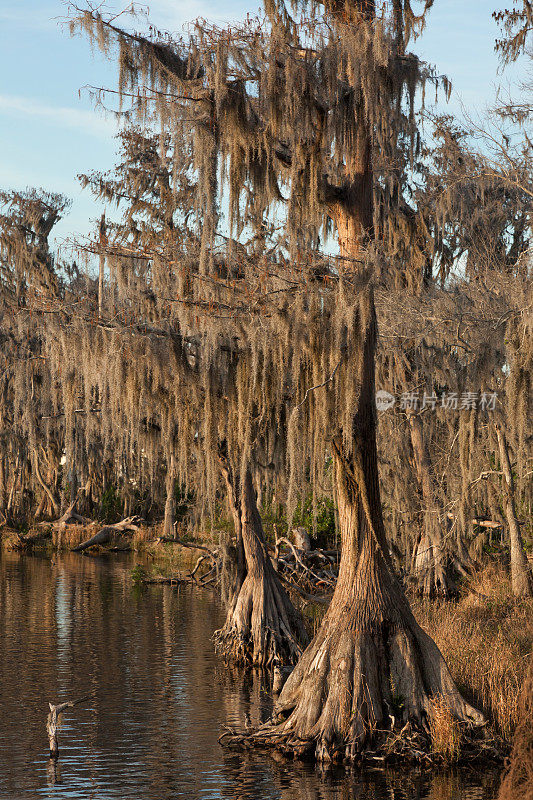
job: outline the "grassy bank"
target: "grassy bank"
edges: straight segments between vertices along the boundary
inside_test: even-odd
[[[162,535],[162,525],[141,526],[137,532],[117,534],[102,549],[107,552],[112,548],[130,550],[142,556],[146,561],[145,570],[148,575],[159,576],[167,576],[174,575],[181,571],[191,571],[201,553],[197,550],[166,543],[158,543],[157,539]],[[50,532],[48,538],[39,539],[33,544],[29,543],[27,551],[34,549],[44,552],[70,551],[92,536],[102,525],[96,523],[92,525],[82,525],[68,524],[61,530],[42,526],[23,533],[24,538],[31,539],[31,537]],[[0,533],[0,547],[9,550],[21,550],[19,532],[5,527]]]
[[[517,724],[519,695],[525,679],[533,646],[533,600],[518,601],[513,597],[509,577],[501,567],[489,566],[477,574],[464,589],[464,594],[456,603],[414,600],[413,609],[418,621],[438,644],[460,689],[471,702],[483,711],[506,740],[510,740]]]

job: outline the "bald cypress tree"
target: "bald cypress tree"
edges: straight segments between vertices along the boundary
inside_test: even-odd
[[[276,720],[268,731],[269,741],[295,752],[309,751],[319,759],[353,758],[389,723],[396,696],[404,700],[396,722],[426,728],[431,696],[442,695],[454,715],[475,725],[484,717],[462,699],[434,642],[417,626],[391,562],[382,515],[377,465],[374,361],[377,330],[372,289],[362,262],[377,223],[393,237],[401,219],[410,219],[401,200],[407,153],[412,157],[417,145],[413,110],[415,94],[431,74],[406,48],[411,33],[423,24],[429,1],[417,18],[408,1],[395,0],[389,13],[370,0],[348,4],[329,2],[323,7],[267,3],[264,17],[224,31],[200,22],[189,39],[181,41],[153,30],[150,36],[129,32],[91,9],[76,15],[72,28],[81,27],[106,50],[118,44],[121,102],[135,101],[131,111],[145,118],[152,109],[175,141],[174,169],[193,175],[199,258],[179,307],[193,309],[194,316],[180,313],[180,336],[199,343],[195,363],[203,365],[204,420],[201,425],[204,457],[222,459],[242,529],[247,572],[220,639],[237,653],[251,634],[255,661],[262,661],[270,639],[287,638],[287,614],[265,547],[259,524],[252,478],[262,453],[278,475],[283,467],[289,472],[288,501],[290,509],[295,487],[321,472],[327,452],[333,455],[342,544],[340,575],[332,602],[317,636],[303,654],[276,704]],[[321,236],[326,237],[334,223],[341,257],[334,268],[315,253]],[[226,186],[231,240],[223,265],[216,258]],[[272,223],[283,229],[277,247],[272,235]],[[251,233],[248,246],[239,256],[239,239]],[[410,280],[409,267],[404,264],[402,280]]]

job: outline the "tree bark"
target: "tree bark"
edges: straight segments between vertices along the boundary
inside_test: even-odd
[[[238,592],[230,606],[225,625],[215,636],[217,650],[225,655],[228,659],[245,665],[270,666],[274,663],[295,663],[308,640],[302,618],[290,601],[273,567],[267,551],[250,468],[245,471],[240,498],[240,521],[246,566],[246,574]]]
[[[373,178],[372,155],[372,133],[369,121],[369,113],[363,98],[356,103],[355,113],[356,119],[353,145],[345,166],[345,183],[337,193],[337,198],[328,204],[329,212],[337,227],[340,256],[350,261],[357,260],[360,256],[362,245],[373,238]],[[328,0],[328,9],[341,28],[345,24],[372,24],[375,17],[375,0],[356,0],[350,5],[338,0]]]
[[[227,446],[224,441],[219,448],[219,464],[226,485],[228,506],[233,520],[236,540],[236,566],[235,579],[228,606],[229,608],[228,615],[234,611],[238,597],[246,576],[245,554],[242,533],[242,527],[240,493],[240,481],[231,464],[227,450]]]
[[[500,458],[504,479],[504,496],[503,500],[506,518],[509,526],[510,538],[511,579],[513,592],[516,597],[533,597],[533,578],[524,547],[516,510],[514,481],[511,468],[508,447],[504,431],[501,426],[497,424],[496,431],[499,448]]]
[[[529,669],[521,693],[519,709],[519,722],[515,733],[510,761],[501,786],[498,800],[531,800],[533,796],[533,656],[530,661]]]
[[[461,697],[437,646],[415,621],[400,582],[394,571],[385,534],[379,489],[374,396],[374,355],[376,328],[372,294],[367,290],[362,300],[361,319],[367,320],[359,368],[355,372],[362,380],[359,402],[349,440],[339,432],[332,441],[336,472],[336,490],[342,546],[339,576],[333,597],[320,629],[289,677],[275,706],[272,720],[245,740],[251,744],[273,746],[289,753],[312,756],[321,761],[355,760],[371,742],[374,750],[390,736],[399,741],[398,730],[408,723],[427,739],[428,721],[432,698],[440,695],[457,718],[474,725],[484,724],[484,717]]]
[[[175,473],[175,459],[174,455],[170,455],[167,466],[166,485],[166,499],[164,515],[163,536],[170,538],[175,536],[174,526],[176,521]]]
[[[104,284],[105,270],[105,247],[107,243],[106,226],[106,222],[105,211],[101,217],[99,228],[99,240],[100,244],[99,267],[98,292],[98,315],[101,320],[103,317]]]
[[[448,597],[456,593],[454,573],[465,576],[472,571],[473,565],[464,548],[455,536],[446,535],[443,531],[437,501],[430,454],[424,438],[423,424],[420,415],[410,409],[407,413],[410,429],[411,440],[422,506],[422,532],[415,545],[412,562],[411,575],[420,594],[428,597],[438,595]]]

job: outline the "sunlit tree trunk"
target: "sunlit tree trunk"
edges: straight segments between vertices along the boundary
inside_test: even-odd
[[[328,204],[330,213],[337,227],[340,256],[349,260],[359,259],[362,245],[373,237],[373,180],[372,157],[372,135],[368,111],[362,98],[356,105],[356,131],[352,149],[347,154],[345,169],[345,182]],[[360,18],[370,24],[375,18],[375,0],[357,0],[349,7],[342,3],[333,2],[328,4],[334,19],[341,23],[359,24]]]
[[[226,444],[219,446],[219,464],[226,486],[226,493],[228,505],[232,517],[235,534],[235,542],[236,564],[235,581],[229,601],[229,613],[233,612],[246,575],[246,568],[244,547],[242,533],[242,526],[239,475],[235,473],[228,456]]]

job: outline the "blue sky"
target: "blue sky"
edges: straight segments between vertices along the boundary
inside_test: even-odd
[[[0,0],[0,187],[8,189],[35,186],[66,194],[74,201],[71,212],[57,227],[58,240],[72,232],[88,232],[91,219],[99,216],[99,209],[86,191],[82,192],[76,179],[77,173],[113,167],[116,150],[116,121],[94,110],[83,87],[88,84],[114,87],[116,72],[113,65],[94,52],[83,37],[70,38],[67,26],[60,24],[66,13],[62,0]],[[491,17],[493,9],[505,5],[504,0],[435,0],[425,32],[413,49],[451,79],[454,89],[448,108],[451,112],[459,112],[462,104],[472,113],[481,112],[494,96],[496,85],[520,78],[520,66],[498,75],[498,61],[493,49],[497,28]],[[220,23],[239,19],[258,10],[258,0],[153,0],[149,3],[152,21],[161,29],[180,30],[184,23],[200,16]],[[111,0],[107,7],[118,9],[124,6]]]

